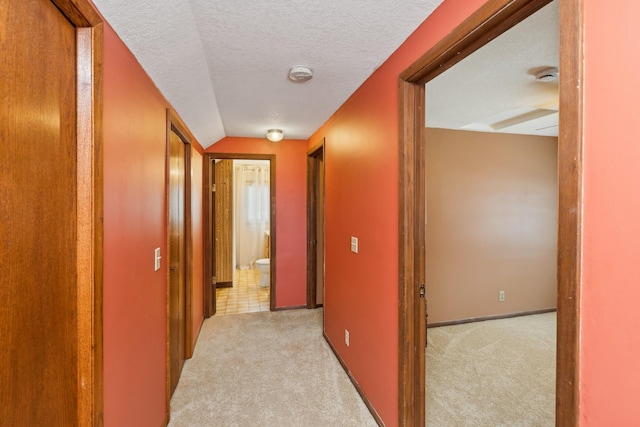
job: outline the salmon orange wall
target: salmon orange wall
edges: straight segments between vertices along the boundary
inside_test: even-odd
[[[640,110],[640,85],[638,81],[640,38],[638,23],[640,3],[632,1],[601,2],[585,1],[584,28],[585,39],[584,118],[584,198],[582,298],[581,311],[580,426],[635,426],[640,424],[640,368],[639,363],[640,337],[636,329],[640,323],[640,218],[640,129],[637,124]]]
[[[166,409],[166,263],[155,273],[153,263],[153,252],[156,247],[162,248],[163,260],[166,260],[165,163],[166,139],[166,105],[163,98],[132,55],[110,27],[105,27],[104,52],[104,420],[106,426],[132,425],[157,426],[164,422]]]
[[[276,308],[282,308],[306,305],[306,156],[307,146],[304,140],[285,140],[275,143],[263,138],[249,138],[227,137],[209,147],[205,152],[212,153],[261,154],[274,154],[276,158]]]
[[[398,422],[398,147],[398,75],[407,67],[485,2],[481,0],[446,0],[345,103],[308,141],[310,148],[325,136],[326,199],[325,204],[325,333],[386,426],[395,426]],[[350,236],[359,237],[359,254],[350,253]],[[344,329],[350,331],[350,347],[344,344]]]
[[[165,173],[167,110],[170,106],[127,48],[107,24],[104,39],[104,313],[104,426],[148,426],[164,425],[167,413],[165,390],[166,386],[167,280],[166,259],[166,177]],[[187,130],[192,143],[192,192],[193,282],[192,305],[194,344],[203,319],[202,285],[203,281],[202,235],[202,148]],[[154,272],[153,253],[158,246],[162,252],[161,270]]]

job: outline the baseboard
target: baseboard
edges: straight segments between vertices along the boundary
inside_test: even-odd
[[[361,397],[366,406],[379,426],[385,426],[381,418],[373,406],[368,399],[348,368],[328,337],[323,330],[323,336],[332,351],[342,367],[347,374],[350,380],[356,389],[356,390]]]
[[[296,306],[277,307],[273,310],[271,311],[279,311],[290,310],[301,309],[305,309],[307,308],[306,305],[294,305]]]
[[[428,323],[426,328],[428,328],[457,325],[462,324],[492,320],[504,319],[509,318],[553,312],[557,310],[556,308],[549,308],[537,310],[527,311],[512,313],[496,315],[485,316],[456,320],[440,322]]]

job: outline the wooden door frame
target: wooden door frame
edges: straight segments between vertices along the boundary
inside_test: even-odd
[[[317,226],[317,207],[318,202],[317,197],[318,183],[316,179],[317,175],[317,155],[322,152],[324,158],[325,138],[322,138],[322,140],[307,152],[307,295],[306,306],[309,310],[322,306],[317,304],[317,244],[316,240]],[[324,212],[324,206],[322,208]]]
[[[166,222],[166,246],[165,250],[167,260],[166,279],[166,292],[167,297],[166,308],[166,343],[167,347],[166,362],[166,393],[167,411],[169,411],[171,395],[170,378],[171,357],[170,350],[170,272],[168,265],[170,258],[170,166],[170,142],[171,132],[176,133],[184,145],[185,154],[184,161],[185,174],[184,205],[184,225],[185,231],[184,239],[185,267],[184,287],[185,307],[185,360],[191,358],[193,354],[192,342],[193,336],[192,313],[193,261],[192,234],[191,191],[191,140],[185,126],[175,112],[171,109],[166,109],[166,116],[166,161],[165,192],[166,204],[165,208]]]
[[[77,396],[78,402],[77,425],[103,425],[103,379],[103,189],[103,22],[98,12],[88,0],[50,0],[76,29],[77,39],[77,77],[76,81],[77,103],[77,326],[78,347],[77,354],[78,375],[77,380]]]
[[[399,76],[399,354],[399,426],[422,426],[425,422],[425,362],[424,339],[426,332],[424,317],[424,301],[418,297],[419,286],[425,283],[425,187],[424,126],[425,84],[496,37],[548,4],[552,0],[490,0],[423,55]],[[581,270],[583,135],[583,22],[584,0],[559,0],[560,18],[560,130],[558,146],[559,198],[558,250],[557,349],[556,374],[556,426],[578,426],[579,406],[579,369]]]
[[[270,161],[270,311],[276,311],[276,256],[277,252],[276,217],[276,156],[272,154],[221,153],[211,152],[205,152],[203,157],[203,221],[204,243],[204,273],[205,277],[204,286],[205,319],[215,314],[215,284],[211,285],[212,269],[212,245],[211,208],[210,199],[211,189],[210,185],[211,163],[214,159],[232,159],[265,160]]]

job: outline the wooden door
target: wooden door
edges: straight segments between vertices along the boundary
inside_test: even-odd
[[[185,278],[186,274],[185,263],[185,145],[181,139],[175,132],[170,131],[169,148],[169,316],[170,394],[172,395],[178,383],[186,355],[186,331]]]
[[[93,181],[85,173],[86,152],[91,153],[93,141],[91,133],[84,134],[78,131],[92,125],[79,111],[91,113],[92,103],[77,107],[84,99],[78,89],[78,61],[87,50],[78,41],[86,42],[86,33],[78,31],[67,16],[48,0],[3,0],[0,6],[0,100],[0,261],[2,269],[0,276],[0,425],[74,425],[92,420],[94,387],[92,375],[99,375],[102,366],[93,366],[92,344],[100,346],[93,335],[94,320],[86,317],[85,309],[92,315],[92,301],[85,299],[85,292],[93,293],[92,256],[92,205],[86,203],[85,195],[92,197]],[[78,227],[88,218],[89,230]],[[82,247],[88,249],[79,256],[78,247]],[[79,138],[84,143],[79,150]]]
[[[318,149],[312,151],[308,156],[308,175],[307,179],[308,189],[307,214],[308,218],[307,249],[308,254],[307,265],[307,308],[315,308],[324,305],[324,197],[325,193],[324,170],[324,152],[322,144]]]
[[[214,225],[213,229],[214,255],[214,260],[213,273],[215,277],[215,286],[231,286],[233,281],[233,274],[234,270],[233,265],[233,160],[229,159],[225,159],[216,162],[214,166]]]
[[[317,243],[316,248],[316,306],[322,306],[324,302],[324,157],[322,151],[316,156],[317,162],[317,184],[316,188],[317,194],[316,198],[317,202],[316,207],[316,239]]]

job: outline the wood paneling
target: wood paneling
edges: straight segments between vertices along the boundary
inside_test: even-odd
[[[100,24],[99,16],[87,1],[22,0],[3,2],[0,32],[0,73],[5,84],[0,85],[0,117],[3,125],[0,129],[0,256],[4,273],[0,277],[0,411],[0,425],[102,425],[101,242],[102,193],[95,183],[101,183],[101,28],[75,28]]]
[[[233,279],[234,266],[233,265],[233,160],[228,159],[219,161],[214,165],[215,199],[214,207],[215,247],[215,268],[214,275],[217,284],[224,283],[231,283]]]

